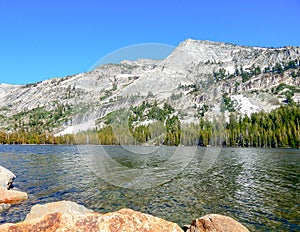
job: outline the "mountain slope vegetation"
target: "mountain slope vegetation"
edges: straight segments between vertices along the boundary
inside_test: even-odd
[[[88,72],[25,85],[14,85],[0,84],[0,143],[75,144],[130,144],[167,145],[200,145],[274,147],[299,147],[299,119],[292,115],[298,115],[300,96],[300,47],[265,48],[241,46],[225,43],[187,39],[179,44],[169,56],[163,60],[150,60],[124,61],[119,64],[109,64],[100,66]]]

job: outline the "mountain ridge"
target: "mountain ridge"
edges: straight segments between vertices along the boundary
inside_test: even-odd
[[[10,131],[14,130],[14,122],[9,119],[41,107],[46,111],[54,111],[60,108],[72,108],[71,112],[57,118],[50,129],[58,135],[77,132],[98,127],[96,121],[121,108],[128,109],[132,106],[137,106],[145,101],[156,102],[161,106],[166,102],[173,107],[183,123],[195,122],[199,121],[199,112],[208,106],[202,117],[210,118],[225,112],[228,118],[229,111],[224,104],[225,97],[229,98],[233,105],[237,114],[248,114],[262,110],[269,111],[278,107],[286,101],[288,93],[292,93],[289,99],[299,100],[298,92],[300,84],[298,75],[300,60],[300,47],[290,46],[279,48],[265,48],[246,46],[241,46],[228,43],[187,39],[179,44],[170,55],[163,60],[156,60],[142,59],[135,61],[124,61],[119,64],[110,64],[102,65],[90,71],[59,78],[54,78],[36,83],[24,85],[0,84],[0,100],[1,130]],[[21,125],[31,120],[26,116],[18,116],[17,123]],[[275,95],[276,88],[281,85],[287,85]],[[243,110],[247,105],[253,109]],[[248,102],[244,107],[243,102]]]

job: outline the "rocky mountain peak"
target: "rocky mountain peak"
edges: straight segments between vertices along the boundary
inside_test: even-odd
[[[100,66],[88,72],[69,76],[62,78],[55,78],[21,86],[0,84],[0,119],[2,128],[6,130],[12,130],[14,120],[21,120],[23,124],[30,120],[28,114],[41,110],[50,111],[48,110],[64,109],[67,113],[63,119],[57,117],[51,126],[54,130],[59,131],[69,127],[71,122],[79,122],[79,118],[89,123],[86,129],[96,126],[95,121],[120,108],[129,108],[133,105],[138,105],[145,101],[155,101],[161,106],[167,101],[181,117],[182,122],[197,122],[200,115],[211,116],[222,109],[223,94],[231,99],[237,113],[252,112],[244,109],[243,102],[247,102],[255,111],[272,109],[277,107],[284,101],[288,91],[293,93],[293,97],[297,99],[299,83],[300,48],[289,46],[282,48],[265,48],[235,45],[227,43],[187,39],[179,44],[169,56],[163,60],[140,59],[136,61],[124,61],[119,64],[109,64]]]

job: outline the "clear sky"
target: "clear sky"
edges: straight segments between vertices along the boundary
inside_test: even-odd
[[[101,58],[117,49],[131,45],[145,43],[161,43],[175,46],[182,41],[188,38],[228,42],[243,45],[274,47],[290,45],[300,46],[299,14],[300,10],[300,0],[223,0],[118,0],[25,0],[0,0],[0,83],[30,83],[54,77],[61,77],[86,71]]]

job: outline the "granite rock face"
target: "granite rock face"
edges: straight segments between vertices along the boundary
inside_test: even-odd
[[[0,114],[4,116],[5,120],[0,120],[0,129],[5,131],[7,127],[12,127],[14,123],[12,116],[24,111],[24,117],[19,119],[25,123],[31,110],[41,107],[48,112],[56,110],[56,101],[60,105],[68,105],[72,107],[74,114],[71,121],[69,117],[67,121],[53,129],[56,135],[72,134],[98,127],[99,118],[103,118],[110,113],[120,109],[128,110],[132,106],[140,105],[147,97],[149,101],[157,100],[158,106],[162,107],[164,103],[170,101],[173,108],[182,115],[181,122],[198,122],[197,109],[204,105],[211,106],[204,114],[210,116],[221,114],[221,103],[225,92],[230,98],[241,94],[250,101],[251,105],[245,104],[241,100],[235,108],[238,113],[245,114],[240,105],[249,108],[254,107],[259,111],[263,110],[267,112],[278,107],[283,100],[281,94],[273,94],[272,89],[284,84],[299,88],[300,84],[299,78],[293,78],[290,71],[286,70],[282,75],[278,73],[262,73],[252,76],[249,80],[245,80],[236,72],[237,68],[247,72],[258,66],[262,71],[266,68],[272,69],[277,63],[283,65],[292,60],[297,60],[297,66],[299,65],[300,53],[300,47],[285,47],[276,49],[242,46],[225,43],[187,39],[178,45],[170,55],[163,60],[149,60],[125,61],[118,64],[108,64],[97,67],[87,72],[74,75],[70,75],[63,78],[54,78],[27,85],[18,85],[0,84]],[[218,73],[222,70],[226,72],[226,77],[216,79],[213,74]],[[295,94],[293,100],[300,99],[299,94]],[[150,91],[155,99],[147,95]],[[172,99],[172,95],[178,96],[178,99]],[[298,72],[298,67],[294,71]],[[82,114],[84,108],[84,117]]]
[[[244,226],[240,223],[230,217],[216,214],[208,214],[198,219],[194,220],[187,230],[185,231],[188,232],[249,232],[249,230]]]

